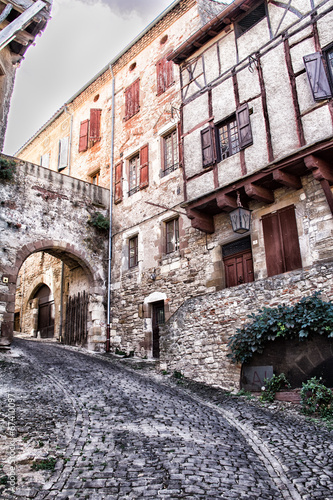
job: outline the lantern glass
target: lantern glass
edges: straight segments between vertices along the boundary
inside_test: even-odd
[[[231,212],[230,213],[230,217],[232,225],[232,228],[234,232],[242,234],[250,230],[251,212],[250,210],[245,209],[242,207],[238,207],[238,208]]]

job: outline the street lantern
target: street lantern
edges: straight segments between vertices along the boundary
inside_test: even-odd
[[[229,213],[233,231],[240,234],[247,232],[250,230],[251,215],[251,211],[242,207],[240,200],[239,192],[237,192],[237,200],[238,208]]]

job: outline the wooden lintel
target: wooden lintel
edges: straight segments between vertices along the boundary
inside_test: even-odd
[[[236,199],[229,195],[221,193],[218,193],[216,197],[217,206],[222,210],[235,209],[237,208],[237,203]]]
[[[274,180],[287,187],[289,187],[299,190],[302,186],[302,184],[300,178],[294,175],[284,172],[280,170],[276,170],[274,171],[273,172],[273,176]]]
[[[191,219],[191,224],[193,228],[198,229],[206,233],[211,234],[215,232],[214,221],[213,216],[205,214],[189,208],[186,209],[186,210],[188,218]]]
[[[312,170],[314,177],[318,180],[326,179],[329,183],[333,184],[333,164],[332,167],[329,163],[314,155],[310,155],[304,158],[304,163],[308,169]]]
[[[273,203],[274,201],[274,195],[272,191],[268,189],[250,183],[244,186],[245,188],[246,194],[251,198],[267,203]]]

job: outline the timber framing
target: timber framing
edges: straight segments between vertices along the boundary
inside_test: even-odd
[[[186,209],[187,215],[191,220],[192,227],[210,234],[214,231],[214,215],[225,212],[229,212],[237,207],[237,195],[240,195],[241,203],[246,208],[251,201],[259,201],[268,204],[274,204],[274,191],[279,188],[286,187],[296,190],[302,189],[301,177],[312,174],[315,179],[320,182],[332,214],[333,214],[333,195],[330,187],[333,183],[333,137],[326,141],[301,148],[289,156],[269,164],[261,171],[245,177],[229,185],[216,190],[208,194],[187,202],[182,205]]]

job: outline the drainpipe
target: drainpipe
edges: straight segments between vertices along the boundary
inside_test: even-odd
[[[107,331],[106,348],[106,352],[110,352],[110,334],[111,312],[111,272],[112,250],[112,236],[113,194],[113,181],[114,159],[114,139],[115,117],[115,82],[112,64],[110,64],[109,67],[111,73],[112,79],[112,117],[111,140],[111,147],[110,170],[110,197],[109,220],[109,237],[108,260],[108,283],[107,306]]]
[[[63,304],[64,284],[64,263],[62,260],[61,275],[61,280],[60,299],[60,308],[59,315],[60,313],[59,324],[59,341],[62,342],[63,326]]]
[[[73,114],[69,113],[67,105],[65,105],[65,112],[71,116],[70,127],[69,147],[68,154],[68,175],[70,175],[71,159],[72,140],[73,122]]]

